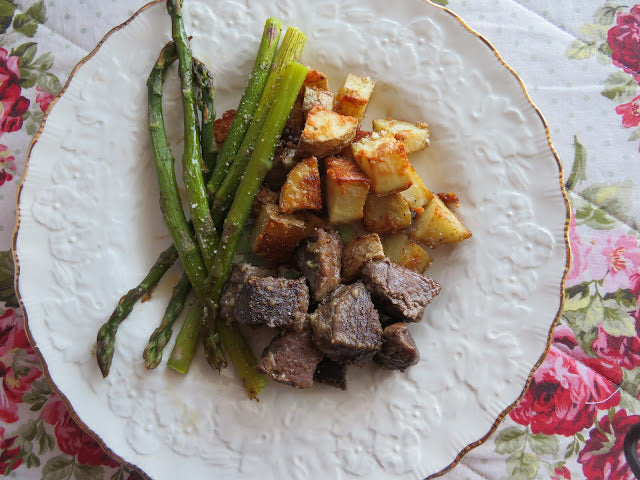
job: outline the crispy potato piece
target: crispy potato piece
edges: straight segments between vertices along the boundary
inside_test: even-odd
[[[302,131],[305,125],[306,117],[308,113],[314,105],[318,104],[332,111],[334,100],[334,96],[331,92],[310,86],[303,85],[293,106],[286,124],[292,131],[298,134]]]
[[[378,195],[386,195],[403,191],[410,187],[413,183],[413,172],[406,155],[403,143],[397,140],[390,133],[383,135],[375,133],[351,144],[353,156],[357,164],[370,177],[373,191]]]
[[[341,224],[353,222],[362,219],[364,206],[370,186],[370,180],[358,167],[353,161],[334,157],[326,158],[325,197],[330,223],[335,224]]]
[[[413,183],[409,188],[399,193],[406,199],[412,212],[420,213],[423,211],[425,206],[433,196],[433,194],[426,186],[413,167],[411,165],[410,167]]]
[[[380,197],[370,192],[365,203],[364,210],[364,223],[365,227],[368,231],[383,234],[389,232],[398,231],[406,228],[410,226],[412,219],[408,203],[404,197],[399,193],[389,195]]]
[[[279,206],[280,211],[284,213],[292,213],[297,210],[302,210],[307,209],[314,210],[318,210],[322,209],[322,202],[321,183],[317,159],[314,157],[310,157],[295,165],[289,172],[286,180],[280,191]]]
[[[317,89],[324,90],[329,90],[328,80],[327,76],[323,73],[317,70],[313,69],[309,69],[303,84]]]
[[[422,150],[429,146],[429,139],[430,131],[426,122],[411,123],[397,120],[387,119],[378,119],[373,121],[373,129],[376,133],[385,131],[393,134],[395,138],[404,144],[406,153],[408,154]]]
[[[359,274],[365,263],[370,260],[379,260],[385,257],[383,246],[377,233],[370,233],[348,242],[343,248],[342,257],[342,277],[344,281],[348,282],[355,279]]]
[[[319,105],[314,105],[308,113],[306,119],[305,125],[298,144],[297,153],[297,158],[304,158],[310,156],[315,156],[320,158],[335,154],[351,143],[356,134],[358,122],[355,118],[348,116],[341,115],[331,110]]]
[[[302,102],[302,110],[305,115],[309,112],[314,105],[319,105],[331,110],[334,103],[334,95],[328,91],[306,86],[304,88],[304,92]]]
[[[222,145],[226,139],[232,123],[236,113],[236,109],[231,109],[224,112],[221,117],[217,118],[214,122],[214,136],[217,144]]]
[[[375,82],[368,77],[351,74],[348,74],[344,84],[337,93],[334,110],[340,114],[352,116],[360,120],[363,118],[374,88]]]
[[[306,224],[300,216],[281,213],[276,204],[264,204],[259,214],[251,234],[250,241],[253,252],[262,256],[274,264],[282,263],[290,259],[295,249],[306,235]]]
[[[409,238],[405,232],[399,232],[385,236],[382,240],[385,255],[393,262],[413,270],[419,273],[423,273],[428,267],[432,263],[432,259],[428,252],[420,245]]]
[[[432,248],[445,244],[459,242],[471,236],[471,233],[447,207],[438,196],[434,195],[423,212],[416,217],[413,227],[410,233],[410,237],[414,240]]]

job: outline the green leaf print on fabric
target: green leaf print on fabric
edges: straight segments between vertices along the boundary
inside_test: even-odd
[[[16,5],[11,2],[7,0],[0,0],[0,34],[5,33],[11,24],[16,7]]]
[[[618,12],[622,11],[626,6],[611,2],[607,2],[602,6],[597,9],[593,16],[594,21],[601,25],[607,26],[614,22],[616,16]]]
[[[508,427],[501,431],[495,440],[495,452],[502,455],[510,455],[523,448],[524,446],[527,433],[527,429],[518,427]]]
[[[3,301],[7,307],[15,308],[19,308],[19,303],[15,292],[14,283],[14,268],[13,257],[10,251],[0,252],[0,301]]]
[[[617,101],[630,101],[636,94],[638,87],[637,83],[633,76],[624,72],[618,71],[610,74],[604,81],[606,87],[602,90],[601,94],[607,98]]]

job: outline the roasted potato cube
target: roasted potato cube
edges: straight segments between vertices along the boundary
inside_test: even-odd
[[[335,224],[341,224],[348,223],[362,219],[364,206],[370,186],[370,180],[358,167],[353,161],[334,157],[326,158],[325,197],[330,223]]]
[[[404,197],[398,193],[380,197],[370,192],[365,203],[364,210],[364,223],[365,227],[368,231],[382,234],[401,230],[410,226],[412,219],[408,203]]]
[[[405,232],[399,232],[385,236],[382,240],[385,255],[393,262],[413,270],[422,274],[431,263],[432,259],[428,252],[420,245],[409,238]]]
[[[298,144],[297,153],[298,158],[304,158],[310,156],[315,156],[319,158],[335,154],[351,143],[356,133],[358,122],[355,118],[348,116],[341,115],[331,110],[319,105],[314,105],[308,113],[306,118],[305,125]]]
[[[266,204],[262,207],[251,234],[250,242],[253,252],[262,256],[274,264],[278,264],[287,261],[292,255],[295,249],[306,234],[306,228],[305,223],[300,216],[281,213],[276,204]]]
[[[304,85],[308,86],[322,90],[329,90],[328,80],[326,75],[319,71],[314,69],[309,69],[309,70],[304,81]]]
[[[395,138],[403,143],[407,154],[419,151],[425,149],[429,144],[429,139],[430,131],[426,122],[411,123],[397,120],[387,119],[379,119],[373,121],[373,130],[377,132],[389,132],[393,134]]]
[[[340,114],[352,116],[360,120],[363,118],[374,88],[375,82],[368,77],[352,74],[348,74],[344,84],[337,92],[334,110]]]
[[[381,135],[376,133],[351,144],[354,159],[358,165],[370,178],[373,191],[378,195],[386,195],[403,191],[410,187],[413,183],[413,175],[411,166],[406,155],[403,143],[395,139],[392,134]]]
[[[334,103],[334,96],[331,92],[314,88],[308,86],[304,88],[304,92],[302,102],[302,110],[305,114],[309,112],[314,105],[319,105],[331,110]]]
[[[409,188],[399,193],[406,199],[412,212],[420,213],[423,211],[425,206],[433,196],[433,194],[426,186],[415,170],[410,166],[413,183]]]
[[[378,260],[383,259],[385,255],[379,235],[375,233],[364,235],[349,242],[343,247],[342,258],[342,276],[343,280],[348,282],[355,279],[359,274],[365,263],[370,260]]]
[[[314,157],[310,157],[295,165],[289,172],[286,180],[280,191],[279,206],[280,211],[284,213],[292,213],[297,210],[302,210],[306,209],[315,210],[320,210],[322,207],[322,202],[321,183],[317,159]]]
[[[459,242],[471,236],[471,233],[447,207],[438,196],[434,195],[423,212],[416,217],[413,227],[410,233],[412,239],[432,248],[444,244]]]

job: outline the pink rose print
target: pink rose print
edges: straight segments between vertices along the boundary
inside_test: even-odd
[[[530,386],[518,407],[511,412],[510,416],[514,421],[523,425],[528,425],[534,434],[558,435],[571,436],[593,424],[598,411],[619,404],[620,396],[615,385],[605,379],[590,367],[579,362],[573,357],[562,352],[558,348],[552,347],[543,363],[533,375]]]
[[[39,362],[29,342],[21,322],[16,321],[16,315],[14,310],[8,309],[4,314],[0,315],[0,378],[2,378],[2,387],[0,391],[0,421],[11,423],[18,421],[18,404],[22,402],[22,395],[31,388],[31,383],[42,375]]]
[[[561,466],[563,467],[556,467],[554,468],[554,472],[550,475],[551,479],[552,480],[571,480],[571,474],[569,470],[568,470],[566,466]]]
[[[614,292],[620,289],[632,288],[632,283],[631,277],[640,270],[640,250],[637,239],[631,235],[626,235],[619,232],[605,232],[599,231],[594,234],[593,242],[594,246],[588,256],[589,270],[593,279],[603,279],[602,290],[606,292]]]
[[[22,125],[22,116],[28,109],[30,102],[28,99],[21,95],[21,88],[19,82],[19,57],[15,56],[9,56],[7,51],[0,46],[0,134],[4,132],[12,132],[20,129]]]
[[[74,421],[71,417],[66,407],[57,395],[52,395],[47,401],[43,407],[41,415],[45,422],[55,427],[54,431],[59,448],[65,453],[77,457],[78,462],[82,464],[111,466],[116,468],[118,465],[106,452],[95,439],[81,429]]]
[[[41,110],[45,112],[50,104],[54,97],[55,96],[50,93],[41,90],[37,85],[35,89],[39,92],[36,97],[36,101],[39,105]]]
[[[610,420],[607,415],[600,419],[596,428],[590,431],[589,438],[578,457],[578,463],[582,464],[582,469],[586,478],[590,480],[607,480],[611,479],[622,480],[631,480],[635,478],[628,466],[624,456],[623,447],[624,436],[631,426],[640,421],[640,415],[627,416],[625,410],[619,410]]]
[[[566,286],[570,287],[579,283],[583,280],[582,275],[587,269],[587,263],[586,258],[591,252],[593,248],[592,246],[588,247],[583,246],[582,242],[578,234],[577,229],[575,216],[572,210],[569,231],[569,237],[571,245],[572,260],[570,270],[566,279]]]
[[[608,43],[612,51],[613,64],[624,69],[623,70],[635,76],[637,80],[640,76],[640,5],[636,5],[630,9],[629,13],[620,12],[617,16],[617,24],[608,31]]]
[[[10,466],[12,471],[14,470],[22,464],[22,459],[17,458],[20,452],[20,447],[14,445],[15,443],[16,437],[5,438],[5,432],[4,428],[0,426],[0,474],[5,474]]]
[[[619,385],[623,379],[623,375],[619,359],[613,355],[612,358],[605,357],[595,358],[586,354],[578,344],[575,335],[571,329],[564,325],[560,325],[554,330],[553,345],[559,350],[568,355],[574,358],[608,380],[613,384]]]
[[[618,105],[615,109],[616,113],[622,116],[622,125],[626,128],[632,128],[637,127],[640,123],[640,96],[636,96],[631,102],[624,104]]]

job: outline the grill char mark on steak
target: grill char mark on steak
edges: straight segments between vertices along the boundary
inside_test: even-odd
[[[371,300],[369,293],[362,282],[359,281],[351,285],[341,285],[325,298],[314,313],[310,315],[310,319],[313,332],[313,340],[317,348],[331,359],[337,362],[349,364],[355,363],[360,364],[370,359],[380,348],[382,344],[382,330],[378,313]]]
[[[370,261],[366,263],[360,275],[371,293],[372,297],[389,315],[410,322],[417,322],[421,320],[426,306],[440,293],[440,285],[431,278],[396,264],[387,258],[380,260]]]
[[[294,279],[250,276],[238,295],[234,309],[234,317],[238,323],[253,326],[264,325],[270,327],[278,327],[296,331],[300,331],[305,327],[309,300],[309,292],[304,278]]]
[[[308,388],[312,386],[314,381],[314,373],[323,356],[312,343],[310,331],[306,330],[302,332],[289,332],[278,335],[265,350],[256,367],[258,372],[266,374],[275,381],[287,384],[297,388]]]
[[[340,236],[337,231],[316,228],[313,233],[296,252],[296,264],[308,281],[314,302],[319,302],[334,290],[340,283],[341,262],[342,254],[342,244]]]
[[[389,369],[396,369],[404,371],[409,367],[418,363],[420,359],[420,354],[413,338],[410,333],[406,324],[402,322],[398,322],[385,327],[383,331],[383,345],[380,351],[376,353],[373,359],[379,366]]]

